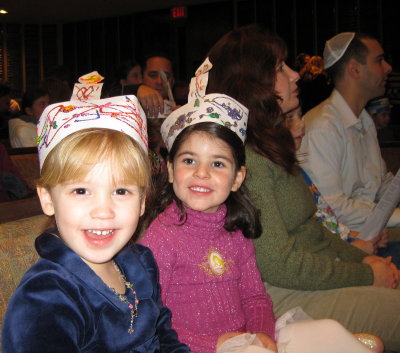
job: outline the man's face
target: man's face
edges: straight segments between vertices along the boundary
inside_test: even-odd
[[[167,58],[161,57],[152,57],[147,60],[143,76],[143,84],[144,84],[158,91],[163,98],[168,98],[168,94],[164,87],[162,78],[159,74],[159,70],[164,71],[170,84],[171,88],[173,88],[174,80],[171,62]]]
[[[366,58],[366,64],[361,66],[361,80],[360,82],[363,88],[368,100],[380,96],[384,95],[387,78],[388,74],[392,71],[391,65],[386,61],[384,57],[384,53],[382,48],[378,41],[371,39],[363,39],[362,41],[367,47],[369,52]]]

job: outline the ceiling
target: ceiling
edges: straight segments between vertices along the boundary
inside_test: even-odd
[[[121,0],[0,0],[0,9],[3,8],[9,12],[5,15],[0,15],[0,23],[35,23],[50,24],[72,22],[100,18],[128,15],[133,13],[170,8],[176,6],[185,6],[216,2],[222,0]]]

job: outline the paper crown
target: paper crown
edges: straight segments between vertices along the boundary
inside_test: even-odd
[[[168,116],[161,127],[161,134],[164,142],[168,150],[170,150],[176,138],[183,129],[190,125],[205,122],[213,122],[219,124],[228,128],[237,134],[240,139],[244,142],[246,137],[246,132],[248,116],[248,109],[243,105],[231,97],[224,94],[205,94],[208,81],[208,72],[213,66],[207,57],[196,71],[195,76],[191,80],[189,95],[187,104],[177,109]]]
[[[354,37],[356,33],[352,32],[343,32],[326,41],[324,50],[323,54],[324,62],[324,68],[326,69],[334,65],[343,56]]]
[[[146,117],[144,112],[135,96],[122,96],[96,100],[84,101],[79,101],[75,100],[53,104],[46,107],[41,116],[37,128],[37,142],[39,155],[40,167],[41,168],[46,157],[53,148],[66,137],[77,131],[90,128],[101,128],[114,130],[122,132],[131,137],[141,146],[146,153],[148,144],[147,133]]]
[[[246,131],[248,115],[248,109],[234,99],[224,94],[209,94],[201,98],[196,98],[175,111],[167,117],[161,127],[161,133],[165,144],[168,150],[170,150],[176,138],[182,130],[191,125],[206,122],[213,122],[226,127],[236,133],[243,143],[246,137]]]

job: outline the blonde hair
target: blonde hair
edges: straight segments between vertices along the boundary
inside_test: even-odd
[[[96,128],[91,128],[78,131],[70,135],[61,141],[48,155],[43,164],[40,177],[37,183],[38,186],[49,189],[63,182],[83,180],[95,165],[105,161],[109,161],[115,169],[122,182],[133,183],[142,189],[142,196],[147,194],[150,187],[150,169],[148,157],[141,147],[132,138],[125,134],[115,130]]]

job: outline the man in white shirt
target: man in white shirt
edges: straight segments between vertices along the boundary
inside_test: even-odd
[[[324,53],[325,68],[332,79],[335,87],[329,98],[305,114],[306,135],[302,142],[299,157],[302,161],[301,165],[306,171],[340,221],[353,230],[359,230],[390,183],[394,175],[387,172],[385,163],[382,159],[373,120],[364,108],[369,100],[384,94],[387,77],[393,68],[385,61],[383,49],[377,40],[367,35],[349,32],[337,35],[326,42]],[[400,209],[396,208],[390,219],[387,227],[400,227]]]

